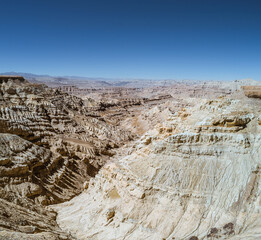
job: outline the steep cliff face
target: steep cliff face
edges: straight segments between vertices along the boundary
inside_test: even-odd
[[[62,236],[55,220],[55,213],[42,206],[65,201],[80,193],[88,184],[90,177],[94,177],[110,156],[114,155],[114,149],[120,146],[131,138],[131,134],[107,123],[99,115],[91,116],[84,102],[79,98],[50,89],[43,85],[32,84],[21,78],[4,78],[0,85],[0,198],[3,208],[0,209],[1,228],[8,232],[0,231],[0,239],[15,239],[15,235],[8,230],[17,231],[17,239],[40,239],[45,238],[40,233],[45,232],[47,240],[51,235],[54,239],[58,239]],[[21,238],[22,233],[33,234],[32,236],[25,235]]]
[[[190,107],[177,112],[168,112],[168,117],[163,124],[158,124],[155,129],[148,132],[138,141],[122,150],[126,157],[115,156],[113,161],[105,165],[90,183],[88,189],[70,201],[54,207],[58,212],[58,223],[62,229],[70,233],[78,239],[194,239],[261,239],[261,194],[260,176],[261,162],[261,127],[259,118],[261,111],[260,102],[221,98],[217,100],[207,101],[203,100],[194,107]]]

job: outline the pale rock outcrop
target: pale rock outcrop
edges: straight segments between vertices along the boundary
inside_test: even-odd
[[[174,113],[170,111],[164,123],[158,124],[154,130],[149,131],[138,141],[131,145],[125,147],[125,157],[115,157],[113,161],[105,165],[90,182],[87,190],[68,202],[53,207],[58,213],[57,221],[60,227],[78,239],[115,239],[119,240],[126,239],[169,239],[261,239],[261,215],[260,210],[261,194],[260,176],[261,162],[261,127],[258,122],[261,111],[259,103],[253,106],[252,102],[221,98],[217,100],[207,101],[203,100],[197,105]]]

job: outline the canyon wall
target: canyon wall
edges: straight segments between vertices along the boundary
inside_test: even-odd
[[[261,239],[260,188],[261,132],[260,117],[261,111],[260,102],[254,102],[247,99],[239,100],[224,98],[215,100],[199,100],[196,105],[173,113],[169,112],[168,119],[163,123],[156,126],[154,130],[149,131],[139,140],[123,149],[125,156],[116,156],[113,161],[105,165],[90,183],[88,189],[70,201],[54,207],[58,212],[57,220],[62,229],[70,233],[78,239],[175,239]]]
[[[261,239],[260,204],[261,109],[260,99],[245,96],[240,86],[257,84],[253,81],[235,81],[228,88],[227,82],[221,85],[211,82],[195,84],[179,83],[167,87],[161,86],[146,88],[112,88],[111,91],[98,90],[89,95],[80,97],[49,88],[43,84],[33,84],[21,77],[2,76],[0,82],[0,239],[33,239],[37,240],[84,239],[158,239]]]
[[[13,78],[4,77],[0,87],[0,199],[1,203],[0,214],[1,226],[0,239],[14,239],[17,234],[17,239],[35,239],[48,238],[59,239],[63,234],[55,222],[56,215],[53,211],[47,210],[44,206],[69,200],[74,196],[80,193],[88,184],[90,178],[95,176],[99,169],[114,153],[114,149],[122,145],[125,141],[129,141],[132,137],[130,133],[107,123],[99,114],[93,117],[88,110],[82,99],[50,89],[44,85],[32,84],[21,78]],[[65,239],[70,235],[65,234]]]

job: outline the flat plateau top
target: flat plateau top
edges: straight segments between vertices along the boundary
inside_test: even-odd
[[[24,82],[25,81],[24,77],[20,76],[16,76],[10,75],[12,76],[6,75],[0,75],[0,83],[6,82],[11,79],[12,80],[19,80],[20,82]]]
[[[0,75],[0,78],[6,78],[11,79],[15,79],[24,78],[21,76],[7,75]]]
[[[257,86],[259,85],[255,86],[242,86],[243,90],[261,90],[261,86]]]

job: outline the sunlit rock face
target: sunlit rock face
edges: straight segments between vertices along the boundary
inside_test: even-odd
[[[113,155],[112,149],[120,145],[121,143],[130,138],[129,134],[108,124],[97,117],[89,117],[87,109],[81,99],[52,90],[43,85],[31,84],[23,79],[23,81],[19,78],[6,80],[0,86],[0,100],[2,103],[0,109],[0,128],[1,154],[3,158],[1,168],[0,185],[1,183],[1,177],[23,177],[25,181],[33,182],[43,189],[42,193],[35,194],[35,201],[45,205],[70,199],[74,195],[81,192],[83,183],[95,174],[109,156]],[[26,172],[30,172],[27,176]]]
[[[250,102],[221,98],[212,101],[198,100],[198,105],[176,112],[169,112],[169,116],[165,122],[156,126],[133,144],[125,147],[125,157],[115,157],[113,161],[105,165],[96,176],[90,182],[88,189],[70,201],[54,207],[58,212],[57,220],[60,227],[78,239],[170,239],[261,239],[261,200],[260,191],[261,147],[260,102]]]
[[[252,98],[261,98],[261,86],[242,86],[242,88],[246,96]]]
[[[30,83],[22,77],[13,77],[5,76],[0,79],[0,239],[38,239],[168,239],[260,239],[260,192],[259,179],[261,113],[260,100],[245,97],[240,87],[235,88],[235,93],[224,87],[220,89],[211,85],[175,87],[138,90],[133,89],[132,93],[122,91],[124,98],[120,94],[112,95],[99,99],[81,98],[49,88],[44,85]],[[222,98],[215,100],[202,100],[203,97],[213,99],[222,94],[242,100]],[[133,141],[135,134],[144,135],[137,141]],[[67,202],[56,206],[52,204]]]
[[[0,203],[0,239],[70,239],[69,235],[62,233],[55,220],[57,215],[45,207],[46,205],[63,202],[82,192],[91,177],[95,176],[99,169],[114,153],[114,148],[118,147],[131,138],[129,133],[109,124],[98,116],[90,116],[87,108],[80,98],[52,90],[44,85],[32,84],[21,77],[4,77],[0,78]]]

